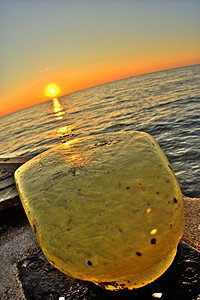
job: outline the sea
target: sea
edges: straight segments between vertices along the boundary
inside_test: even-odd
[[[136,76],[79,91],[35,105],[0,118],[0,158],[36,155],[67,140],[79,137],[109,132],[115,132],[135,130],[147,132],[155,138],[166,155],[178,179],[183,194],[190,197],[200,197],[200,65],[195,65]]]

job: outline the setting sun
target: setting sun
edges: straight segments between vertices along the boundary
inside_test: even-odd
[[[49,84],[46,88],[46,95],[50,97],[53,96],[57,96],[60,90],[59,90],[58,86],[57,86],[54,84]]]
[[[53,96],[55,94],[55,90],[56,89],[52,88],[51,87],[50,92]]]

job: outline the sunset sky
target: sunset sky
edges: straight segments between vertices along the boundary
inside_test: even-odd
[[[72,92],[103,83],[141,74],[169,68],[191,65],[200,64],[200,0],[194,0],[78,0],[35,0],[0,0],[0,117],[14,111],[51,99],[51,95],[46,91],[47,86],[59,87],[58,97]]]

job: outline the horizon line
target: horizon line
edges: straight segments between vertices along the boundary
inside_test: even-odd
[[[79,92],[83,91],[100,86],[107,84],[132,78],[147,75],[162,72],[172,70],[179,69],[183,68],[196,66],[200,66],[200,63],[197,64],[187,65],[175,67],[164,69],[159,70],[151,72],[143,73],[135,75],[133,75],[119,79],[118,79],[111,81],[105,82],[97,85],[91,86],[88,87],[80,90],[76,90],[72,92],[65,94],[62,95],[58,97],[53,97],[58,99],[62,97],[66,96]],[[33,105],[27,106],[23,108],[12,112],[4,115],[0,116],[0,118],[5,117],[20,111],[26,109],[52,100],[53,98],[46,100],[40,102]]]

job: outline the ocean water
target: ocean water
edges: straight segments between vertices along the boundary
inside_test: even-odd
[[[181,68],[168,70],[129,78],[94,87],[42,103],[22,110],[0,118],[0,157],[11,157],[33,155],[40,153],[66,140],[88,135],[125,130],[135,130],[144,131],[150,134],[156,139],[168,158],[177,177],[183,193],[189,197],[200,197],[200,65]]]

